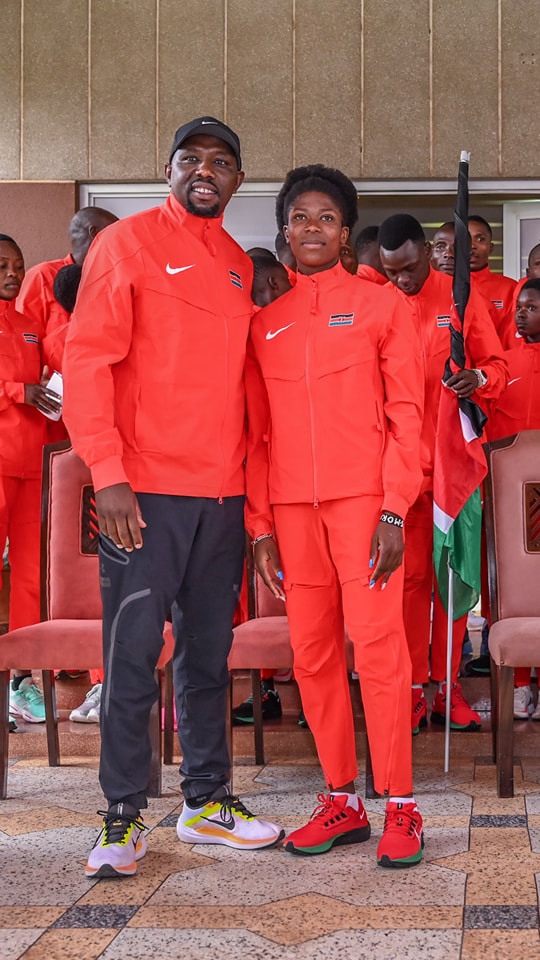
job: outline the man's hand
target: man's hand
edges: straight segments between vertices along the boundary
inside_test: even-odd
[[[96,508],[101,533],[110,538],[116,546],[130,552],[134,549],[141,549],[143,542],[141,529],[146,527],[137,499],[129,483],[125,482],[106,487],[96,493]]]
[[[277,598],[285,601],[286,597],[281,582],[282,577],[281,570],[281,563],[278,548],[272,536],[259,540],[254,545],[254,562],[256,567],[264,582],[273,595]]]
[[[25,384],[24,389],[24,403],[34,407],[44,414],[58,414],[62,408],[62,399],[52,392],[48,391],[43,384]]]
[[[382,577],[381,589],[384,589],[391,575],[402,563],[404,548],[403,527],[395,526],[386,522],[379,521],[372,538],[370,554],[370,567],[373,568],[370,579],[370,588]]]
[[[476,372],[471,369],[463,369],[448,379],[444,385],[454,390],[458,397],[463,398],[469,398],[478,387],[478,378]]]

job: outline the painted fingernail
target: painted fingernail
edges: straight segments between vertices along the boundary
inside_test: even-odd
[[[278,578],[282,581],[284,579],[284,575],[282,571],[278,571],[277,574]]]
[[[369,568],[372,569],[374,565],[374,560],[371,558],[370,557],[369,564]]]
[[[381,586],[381,590],[387,589],[386,588],[387,584],[385,581]]]
[[[369,588],[372,589],[375,585],[376,581],[375,580],[371,580],[369,584]]]

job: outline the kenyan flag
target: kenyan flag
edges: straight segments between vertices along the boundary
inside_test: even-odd
[[[439,406],[434,468],[434,565],[440,594],[448,613],[448,564],[454,572],[453,608],[452,615],[454,620],[470,611],[477,603],[480,593],[480,540],[482,511],[479,487],[488,470],[481,440],[484,416],[477,405],[469,400],[459,400],[456,394],[443,384]]]

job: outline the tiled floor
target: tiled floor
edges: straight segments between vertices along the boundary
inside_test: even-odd
[[[9,799],[0,804],[0,960],[95,960],[146,960],[152,956],[193,960],[225,955],[230,960],[322,960],[342,954],[360,960],[532,960],[540,957],[537,876],[540,866],[540,724],[516,723],[516,797],[510,801],[497,799],[487,716],[484,730],[477,734],[452,734],[451,773],[442,773],[443,734],[431,729],[415,738],[416,796],[425,819],[426,857],[420,866],[403,872],[378,869],[374,857],[383,819],[384,801],[366,801],[374,833],[368,842],[311,858],[292,857],[281,849],[245,853],[218,846],[190,847],[177,840],[175,826],[181,803],[176,767],[165,768],[163,798],[152,801],[145,820],[150,828],[148,851],[134,879],[88,882],[82,868],[100,822],[94,812],[103,806],[97,780],[98,729],[63,722],[63,766],[49,769],[44,758],[44,730],[25,727],[10,737]],[[267,765],[258,768],[249,762],[251,731],[235,731],[235,789],[251,809],[281,823],[287,831],[306,821],[322,784],[309,732],[296,726],[298,704],[293,685],[281,685],[285,716],[266,731]],[[466,696],[481,709],[487,708],[487,682],[472,679],[465,684]],[[60,690],[60,705],[66,709],[82,698],[84,680]],[[359,731],[359,751],[362,755],[363,733]]]

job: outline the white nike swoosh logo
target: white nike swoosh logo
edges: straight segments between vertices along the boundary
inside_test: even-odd
[[[293,326],[297,322],[293,321],[293,322],[273,332],[268,331],[266,335],[266,340],[270,340],[274,339],[277,335]]]
[[[178,268],[172,268],[169,263],[167,263],[166,272],[171,275],[174,275],[187,270],[195,266],[195,264],[185,266]]]
[[[520,376],[519,378],[515,378],[509,381],[507,385],[507,387],[508,387],[515,382],[516,382],[522,379]]]

